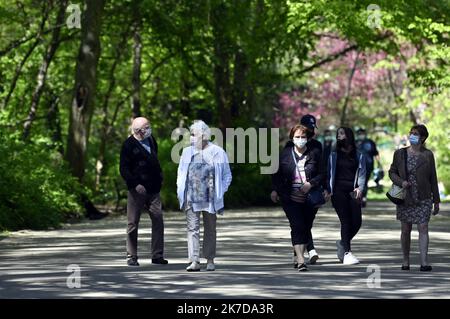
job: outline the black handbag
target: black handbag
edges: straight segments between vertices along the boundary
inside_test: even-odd
[[[322,186],[319,186],[312,188],[308,194],[307,193],[307,198],[306,203],[310,206],[316,208],[320,207],[326,203],[326,201],[323,195],[323,188]]]
[[[316,208],[320,207],[326,203],[326,201],[323,194],[323,187],[319,185],[320,186],[313,187],[306,195],[306,204],[311,207]],[[294,151],[292,148],[292,154],[295,165],[300,178],[302,184],[303,184],[303,180],[300,171],[298,167],[298,163],[295,157]]]

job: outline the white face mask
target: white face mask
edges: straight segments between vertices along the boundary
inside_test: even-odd
[[[145,130],[143,134],[143,139],[149,138],[150,137],[152,133],[152,129],[150,128],[149,128]]]
[[[307,140],[306,138],[293,138],[293,142],[297,147],[302,148],[306,145],[308,141]]]
[[[190,140],[191,146],[198,148],[196,149],[201,149],[202,147],[202,137],[200,136],[190,136]]]

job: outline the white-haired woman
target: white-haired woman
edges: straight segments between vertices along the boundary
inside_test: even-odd
[[[191,146],[184,148],[182,154],[178,168],[177,181],[177,194],[181,209],[186,213],[187,225],[188,254],[190,263],[186,271],[200,271],[200,212],[203,216],[204,233],[203,246],[203,255],[207,260],[207,271],[215,271],[214,259],[216,254],[216,225],[217,213],[222,214],[224,206],[224,195],[230,185],[232,178],[227,155],[222,148],[210,142],[211,134],[209,127],[202,121],[196,121],[190,126]]]

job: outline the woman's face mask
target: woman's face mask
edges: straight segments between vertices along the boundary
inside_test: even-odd
[[[202,148],[202,144],[203,140],[202,139],[202,135],[200,134],[195,134],[191,133],[190,140],[191,147],[192,146],[198,148],[196,149],[200,149]]]
[[[299,137],[295,137],[293,138],[293,142],[298,148],[302,148],[305,147],[308,141],[307,138],[300,137],[298,138]]]
[[[420,137],[417,135],[411,134],[409,137],[410,144],[413,145],[419,145],[420,143]]]
[[[336,142],[337,146],[340,147],[344,147],[344,148],[348,146],[348,142],[347,138],[343,137],[345,138],[340,139],[338,138]]]

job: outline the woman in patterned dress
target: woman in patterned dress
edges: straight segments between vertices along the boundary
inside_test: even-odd
[[[417,224],[419,235],[419,243],[421,264],[420,271],[431,271],[432,269],[428,262],[428,246],[429,242],[428,229],[428,225],[434,204],[433,215],[438,214],[440,201],[438,187],[434,156],[430,150],[426,149],[424,144],[429,135],[427,128],[423,125],[415,125],[411,128],[409,139],[411,146],[397,150],[394,154],[394,158],[389,171],[390,178],[395,185],[400,186],[406,190],[405,202],[401,205],[397,205],[397,218],[401,223],[401,244],[403,252],[403,259],[402,270],[410,270],[410,265],[409,256],[410,252],[412,224]]]
[[[202,121],[195,121],[190,128],[191,138],[191,145],[183,150],[178,169],[177,182],[177,194],[180,204],[180,208],[186,213],[187,227],[188,255],[190,263],[186,271],[200,271],[200,214],[202,214],[204,231],[203,248],[203,256],[207,260],[206,271],[215,271],[214,259],[216,255],[216,226],[217,214],[223,214],[224,204],[224,195],[231,183],[232,178],[227,155],[222,148],[210,142],[211,132],[208,126]]]

